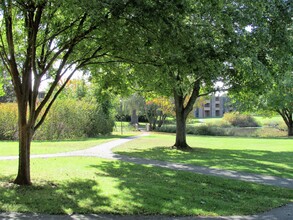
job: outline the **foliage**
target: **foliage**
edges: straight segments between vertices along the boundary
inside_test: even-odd
[[[223,120],[229,122],[232,126],[241,127],[258,127],[260,126],[256,120],[250,115],[244,114],[242,114],[238,112],[228,112],[230,113],[225,113],[223,117]]]
[[[50,140],[67,139],[81,137],[86,136],[86,130],[90,121],[90,115],[93,110],[93,106],[88,103],[82,101],[78,101],[71,99],[63,99],[55,102],[55,103],[47,117],[47,118],[44,124],[36,134],[35,137],[37,139]]]
[[[0,97],[2,97],[5,93],[3,89],[3,82],[2,82],[2,79],[0,78]],[[1,77],[1,76],[0,76]]]
[[[281,125],[277,127],[261,127],[263,128],[257,127],[234,127],[229,123],[222,122],[218,123],[207,123],[194,126],[188,124],[186,130],[187,134],[196,135],[220,136],[241,137],[258,137],[265,138],[284,137],[286,136],[286,132],[284,128],[284,124],[283,126]],[[170,125],[169,124],[156,129],[156,131],[163,132],[172,133],[176,133],[176,126],[171,124]]]
[[[289,136],[293,135],[293,63],[293,40],[292,35],[293,31],[292,8],[292,2],[288,1],[277,1],[276,7],[268,8],[267,14],[271,17],[270,21],[265,25],[254,27],[256,35],[262,35],[261,40],[254,43],[258,44],[263,44],[262,48],[256,52],[254,56],[249,59],[242,60],[243,67],[235,66],[238,73],[243,75],[242,80],[239,80],[238,86],[231,91],[231,96],[234,100],[237,106],[237,108],[251,112],[277,112],[283,119],[287,126],[288,134]],[[266,33],[269,37],[265,37]]]
[[[155,130],[157,126],[159,128],[164,124],[167,117],[170,116],[174,115],[174,105],[170,98],[164,97],[158,97],[151,99],[146,102],[146,107],[145,105],[146,111],[146,115],[150,124],[151,129],[154,130]]]
[[[13,87],[10,76],[0,67],[0,102],[15,102],[16,99],[15,94],[13,88]]]
[[[197,135],[219,136],[230,136],[231,134],[231,132],[227,129],[221,127],[202,124],[204,125],[194,126],[187,125],[186,129],[186,133],[188,134]],[[162,132],[172,133],[176,133],[176,126],[174,125],[165,125],[161,127],[156,129],[157,131]]]
[[[101,105],[94,102],[88,102],[84,100],[79,100],[66,98],[62,98],[54,104],[43,126],[35,133],[34,139],[49,140],[54,140],[69,139],[85,137],[95,137],[101,134],[103,135],[111,133],[113,130],[114,124],[114,120],[110,118],[105,114]],[[14,103],[2,103],[0,106],[0,140],[17,140],[18,136],[17,115],[17,105]]]
[[[185,1],[181,4],[164,4],[166,13],[157,18],[157,25],[149,25],[148,29],[159,35],[147,35],[146,43],[137,50],[136,49],[135,57],[142,57],[150,63],[154,63],[154,65],[134,65],[134,69],[138,74],[138,84],[143,86],[147,90],[154,91],[162,95],[169,96],[173,95],[175,104],[177,124],[176,141],[174,146],[180,149],[188,148],[186,141],[186,120],[189,114],[193,109],[195,101],[200,97],[220,89],[215,86],[217,81],[223,81],[227,87],[238,83],[241,78],[232,67],[235,62],[240,66],[245,65],[238,61],[254,55],[256,51],[263,47],[263,44],[257,44],[264,36],[268,37],[269,33],[265,32],[261,37],[259,31],[255,27],[266,25],[275,14],[271,14],[266,10],[273,8],[274,11],[278,6],[279,3],[251,1],[220,1],[199,3],[192,1]],[[141,23],[148,19],[151,13],[146,13],[146,16],[141,17]],[[163,5],[158,4],[153,6],[159,7]],[[151,17],[157,15],[152,13]]]
[[[122,1],[78,1],[74,0],[62,1],[49,0],[45,1],[34,0],[30,1],[2,0],[0,6],[1,21],[0,32],[0,56],[4,69],[10,74],[18,105],[19,142],[20,146],[19,171],[15,183],[22,185],[30,185],[30,144],[34,134],[44,122],[53,104],[67,83],[78,70],[87,70],[88,65],[101,65],[112,61],[116,50],[120,51],[122,47],[128,47],[127,43],[134,32],[130,31],[129,24],[136,27],[132,14],[131,10],[137,6],[135,3]],[[42,100],[38,103],[38,95],[42,80],[50,80],[49,88]],[[58,83],[63,80],[62,85]]]
[[[18,135],[17,120],[18,116],[17,115],[17,105],[14,103],[0,103],[0,140],[14,140],[16,139]]]

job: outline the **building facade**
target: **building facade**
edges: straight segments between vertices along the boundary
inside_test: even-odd
[[[209,99],[205,100],[200,104],[197,104],[197,108],[195,110],[195,117],[198,118],[217,117],[223,117],[224,113],[232,111],[232,109],[229,105],[229,101],[227,97],[225,96],[219,96],[212,95]]]

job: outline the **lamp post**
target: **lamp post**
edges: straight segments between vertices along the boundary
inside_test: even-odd
[[[122,99],[120,99],[120,113],[121,127],[121,135],[123,135],[123,131],[122,118]]]

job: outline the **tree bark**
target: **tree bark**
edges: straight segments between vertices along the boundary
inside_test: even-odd
[[[173,146],[174,148],[182,150],[186,150],[190,148],[186,141],[186,110],[184,107],[184,98],[182,94],[178,94],[178,91],[175,90],[174,93],[175,108],[176,114],[176,138],[175,143]]]
[[[190,96],[188,100],[188,98],[182,91],[174,89],[174,96],[176,115],[176,139],[175,143],[172,147],[182,150],[187,150],[191,149],[186,140],[186,120],[188,116],[188,115],[193,109],[193,104],[194,106],[196,99],[201,95],[199,94],[200,88],[200,80],[198,80],[194,82],[191,95]]]
[[[176,139],[175,143],[173,147],[174,147],[177,149],[183,150],[187,150],[191,148],[190,147],[187,143],[186,138],[186,118],[184,117],[183,110],[182,106],[176,106]]]
[[[25,107],[19,106],[19,116],[18,120],[19,128],[19,156],[18,173],[16,178],[14,181],[15,184],[22,185],[31,185],[30,168],[30,149],[32,137],[34,132],[27,122]]]
[[[134,109],[133,111],[132,109],[131,119],[131,123],[132,125],[137,124],[138,124],[138,117],[136,109]]]
[[[283,109],[278,109],[276,110],[282,117],[284,121],[287,126],[288,132],[288,137],[293,136],[293,115],[292,111],[285,108]]]
[[[288,134],[289,138],[291,136],[293,136],[293,122],[291,119],[291,122],[288,127]]]

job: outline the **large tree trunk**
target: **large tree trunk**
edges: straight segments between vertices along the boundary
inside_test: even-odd
[[[191,149],[186,140],[186,120],[188,116],[188,115],[192,110],[196,100],[200,95],[199,96],[200,86],[200,81],[198,80],[199,81],[195,81],[193,86],[191,95],[189,97],[183,93],[180,89],[176,90],[175,88],[174,93],[175,108],[176,114],[176,140],[174,145],[173,146],[174,148],[182,150],[187,150]]]
[[[31,185],[30,170],[30,150],[31,142],[33,134],[33,129],[29,126],[27,121],[25,108],[22,107],[24,106],[20,106],[19,109],[19,116],[18,120],[19,128],[19,158],[18,173],[14,183],[20,185]]]
[[[186,118],[184,117],[183,110],[183,106],[179,107],[176,106],[176,140],[174,146],[176,149],[185,150],[189,149],[190,148],[188,144],[187,145],[186,136]]]
[[[174,148],[182,150],[187,150],[190,148],[186,141],[186,120],[187,116],[185,107],[184,106],[184,101],[185,99],[183,95],[178,93],[176,90],[174,93],[175,108],[176,114],[176,140],[174,145],[173,146]]]
[[[30,130],[25,127],[21,128],[19,128],[19,134],[20,132],[19,139],[19,160],[18,173],[14,183],[20,185],[31,185],[30,170],[30,155],[31,135],[29,131]]]
[[[287,126],[288,130],[288,137],[293,136],[293,119],[292,115],[293,115],[292,111],[289,110],[285,108],[284,109],[280,109],[276,110],[282,117],[284,121]]]
[[[288,136],[290,136],[288,137],[293,136],[293,122],[292,120],[288,127]]]

